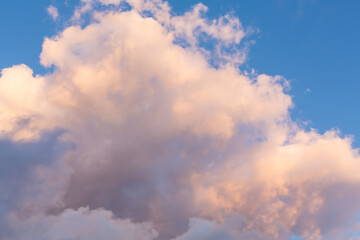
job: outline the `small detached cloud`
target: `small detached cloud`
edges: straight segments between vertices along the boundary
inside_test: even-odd
[[[57,8],[52,5],[50,5],[47,9],[48,14],[49,14],[54,21],[58,18],[59,15],[58,10]]]

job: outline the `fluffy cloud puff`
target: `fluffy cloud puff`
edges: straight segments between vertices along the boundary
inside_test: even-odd
[[[80,239],[156,239],[289,239],[293,233],[307,239],[346,238],[342,233],[357,230],[356,221],[359,204],[360,169],[358,151],[352,148],[350,139],[341,137],[333,130],[320,134],[315,131],[306,131],[290,120],[291,97],[286,93],[287,83],[281,76],[245,74],[238,67],[246,57],[245,37],[248,33],[237,19],[229,15],[211,21],[205,17],[206,7],[200,4],[182,16],[173,16],[167,3],[160,1],[128,0],[131,10],[122,10],[123,1],[99,1],[83,0],[83,5],[76,9],[72,24],[54,37],[45,39],[40,61],[45,67],[55,66],[55,71],[44,76],[33,76],[32,70],[24,65],[3,69],[0,81],[0,134],[13,143],[40,141],[44,130],[63,129],[59,140],[75,144],[75,148],[65,151],[57,163],[47,166],[40,162],[34,163],[33,180],[22,184],[23,188],[38,191],[39,195],[29,193],[17,208],[8,211],[8,237],[22,239],[25,235],[37,239],[75,238]],[[84,14],[91,14],[91,21],[85,28],[76,24]],[[106,10],[96,11],[96,4],[116,6]],[[63,231],[75,221],[80,222],[75,231]],[[10,162],[10,158],[6,157],[1,161]]]
[[[29,239],[50,240],[73,239],[89,240],[104,239],[115,240],[119,239],[140,240],[148,240],[155,239],[157,235],[156,231],[152,228],[150,224],[145,223],[139,224],[135,224],[128,220],[119,220],[114,218],[110,212],[102,209],[98,209],[90,211],[88,208],[81,208],[76,211],[74,210],[66,210],[61,215],[55,216],[45,216],[41,215],[31,216],[26,222],[17,220],[17,217],[13,216],[11,220],[13,225],[15,232],[10,239]]]

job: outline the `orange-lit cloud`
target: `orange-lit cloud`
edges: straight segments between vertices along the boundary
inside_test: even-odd
[[[10,239],[23,239],[25,235],[37,239],[59,239],[64,238],[99,239],[289,239],[293,233],[311,240],[334,236],[344,240],[343,231],[356,228],[356,214],[359,208],[360,168],[358,150],[351,148],[351,139],[340,137],[338,132],[331,130],[323,134],[305,130],[295,124],[288,115],[293,102],[286,92],[288,84],[283,77],[242,73],[238,67],[246,58],[245,36],[251,32],[243,28],[238,18],[228,15],[212,21],[203,16],[207,8],[200,4],[182,16],[173,16],[167,3],[159,1],[128,0],[132,10],[111,9],[99,12],[93,9],[95,4],[119,5],[121,1],[99,1],[83,0],[83,6],[76,9],[72,24],[56,36],[44,39],[41,63],[47,67],[55,66],[54,72],[41,76],[34,76],[31,69],[22,64],[2,70],[0,81],[0,131],[2,138],[10,139],[14,144],[36,142],[53,129],[63,129],[64,133],[56,137],[57,141],[72,143],[74,147],[49,166],[37,163],[29,170],[31,178],[26,187],[30,193],[24,193],[17,206],[9,210],[7,219]],[[91,14],[92,22],[83,28],[77,24],[84,14]],[[211,39],[212,50],[202,45],[207,39]],[[77,229],[67,231],[76,221]]]

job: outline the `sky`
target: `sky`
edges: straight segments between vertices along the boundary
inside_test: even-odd
[[[0,239],[177,239],[356,239],[359,231],[360,190],[359,126],[360,114],[356,109],[360,96],[357,92],[360,86],[360,2],[333,0],[176,1],[148,0],[38,0],[34,1],[6,0],[0,2],[0,168]]]

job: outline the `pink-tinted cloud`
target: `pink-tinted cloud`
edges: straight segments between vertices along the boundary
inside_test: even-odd
[[[50,5],[47,9],[47,11],[51,18],[55,21],[58,17],[59,16],[58,9],[52,5]]]
[[[0,80],[1,107],[0,122],[1,136],[15,143],[38,141],[43,131],[58,128],[66,130],[60,137],[62,141],[72,142],[76,147],[66,152],[57,163],[50,166],[36,163],[32,172],[33,180],[23,185],[29,192],[19,206],[9,211],[9,224],[14,238],[22,239],[25,234],[33,239],[59,239],[64,238],[93,239],[271,239],[288,239],[292,233],[308,239],[319,239],[336,236],[344,240],[342,233],[349,228],[356,229],[356,216],[359,206],[360,169],[358,151],[351,147],[351,139],[341,137],[333,129],[321,135],[314,130],[306,131],[294,123],[288,114],[293,102],[286,92],[288,84],[283,77],[242,73],[238,67],[245,59],[247,49],[240,46],[248,33],[237,18],[227,15],[211,21],[205,17],[206,6],[200,4],[181,16],[173,16],[167,3],[159,0],[128,0],[132,10],[115,10],[95,11],[93,5],[118,5],[123,1],[98,1],[84,0],[72,19],[73,24],[55,36],[44,40],[41,62],[45,67],[55,66],[55,71],[44,76],[35,76],[27,66],[19,65],[3,70]],[[203,48],[200,43],[204,35],[213,40],[214,50]],[[83,28],[77,24],[85,13],[91,14],[92,22]],[[74,222],[82,222],[74,231],[65,232]],[[18,124],[25,118],[27,124]]]

